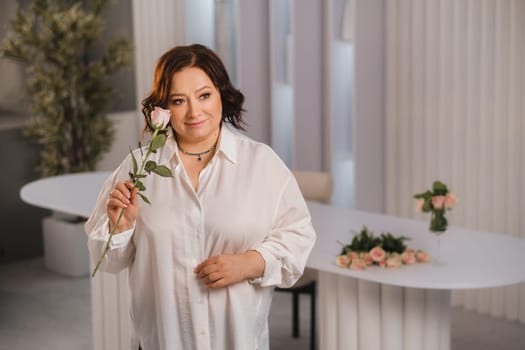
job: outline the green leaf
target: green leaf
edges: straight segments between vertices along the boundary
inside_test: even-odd
[[[430,198],[426,198],[424,201],[422,208],[422,211],[425,212],[429,212],[432,208],[431,204],[431,200]]]
[[[145,165],[145,170],[149,173],[154,170],[157,166],[156,162],[151,160],[149,161],[147,161]]]
[[[165,134],[157,134],[153,139],[150,146],[152,151],[154,151],[158,149],[163,146],[166,142],[167,138]]]
[[[147,197],[141,193],[139,191],[138,195],[142,198],[142,200],[145,202],[150,205],[151,205],[151,204]]]
[[[173,177],[173,175],[170,169],[167,167],[163,165],[159,165],[154,169],[153,170],[154,173],[163,177]]]
[[[407,246],[403,243],[405,240],[409,240],[409,238],[403,236],[399,237],[395,237],[390,233],[389,232],[381,234],[381,245],[383,249],[387,252],[395,252],[401,254],[405,251],[406,247]]]
[[[141,157],[144,157],[142,146],[142,144],[140,140],[138,142],[138,147],[140,151],[141,155]]]
[[[136,174],[138,170],[138,166],[137,161],[134,155],[132,150],[131,149],[130,147],[130,154],[132,158],[133,164],[133,174]]]
[[[433,184],[432,188],[433,188],[434,195],[446,195],[448,192],[447,186],[443,183],[439,181],[435,181]]]
[[[139,191],[144,191],[146,189],[144,185],[141,181],[136,181],[135,183],[135,187],[139,189]]]

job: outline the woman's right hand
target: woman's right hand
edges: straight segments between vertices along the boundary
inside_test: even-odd
[[[111,231],[115,225],[122,209],[124,209],[124,211],[117,228],[114,233],[117,234],[128,230],[132,228],[134,224],[138,211],[138,189],[134,187],[132,181],[121,182],[123,181],[117,183],[113,190],[110,192],[107,204],[107,213],[110,225],[109,230]]]

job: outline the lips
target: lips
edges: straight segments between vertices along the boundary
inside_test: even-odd
[[[184,124],[188,127],[193,128],[202,126],[206,121],[207,120],[201,120],[203,121],[191,122],[187,122]]]

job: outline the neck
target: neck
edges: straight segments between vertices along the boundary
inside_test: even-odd
[[[218,139],[218,135],[212,139],[213,143],[208,142],[210,141],[190,143],[191,142],[185,142],[176,138],[177,144],[180,152],[186,156],[195,157],[199,162],[202,158],[206,158],[209,156],[214,154],[217,145]]]

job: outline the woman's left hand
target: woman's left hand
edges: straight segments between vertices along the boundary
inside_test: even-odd
[[[241,254],[228,254],[213,256],[200,263],[194,271],[204,284],[209,288],[221,288],[243,281],[243,280],[256,278],[262,276],[264,272],[265,264],[263,257],[256,251],[251,250]]]

